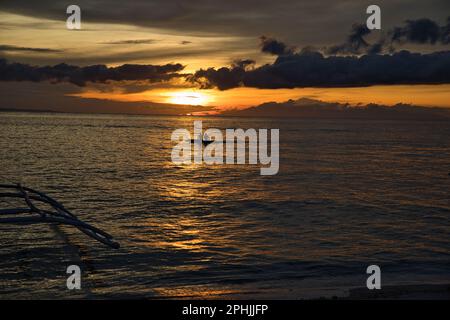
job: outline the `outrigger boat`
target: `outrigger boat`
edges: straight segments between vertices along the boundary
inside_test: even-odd
[[[75,227],[90,237],[112,248],[116,249],[120,247],[119,243],[113,241],[113,237],[107,233],[91,225],[80,220],[61,204],[45,194],[30,188],[24,187],[19,184],[15,185],[11,184],[0,184],[0,198],[22,198],[27,207],[4,209],[0,209],[0,224],[11,224],[26,225],[42,223],[54,223],[62,225],[69,225]],[[35,204],[37,202],[43,203],[50,206],[51,210],[38,208]]]
[[[214,140],[211,140],[206,133],[205,133],[204,137],[199,136],[198,139],[191,139],[190,142],[193,143],[202,143],[204,145],[208,145],[214,142]]]

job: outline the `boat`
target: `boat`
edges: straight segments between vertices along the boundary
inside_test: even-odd
[[[208,145],[214,142],[214,140],[211,140],[207,134],[205,133],[204,137],[202,139],[200,136],[196,139],[191,139],[190,142],[193,143],[202,143],[204,145]]]
[[[112,248],[118,249],[121,245],[113,240],[113,236],[102,230],[80,220],[60,203],[52,198],[43,193],[27,187],[25,187],[20,184],[0,184],[0,198],[10,199],[15,198],[23,199],[24,207],[14,208],[10,208],[0,209],[0,224],[30,225],[44,223],[73,226],[88,236]],[[37,203],[44,204],[46,209],[39,208]]]
[[[202,143],[204,145],[208,145],[214,142],[215,141],[209,140],[205,140],[191,139],[191,141],[190,139],[191,143]]]

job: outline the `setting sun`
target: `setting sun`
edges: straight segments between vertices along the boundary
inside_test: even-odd
[[[182,92],[178,92],[170,93],[170,94],[167,101],[168,103],[184,105],[203,105],[208,103],[210,99],[210,97],[209,97],[204,94],[196,92],[188,92],[184,91]]]

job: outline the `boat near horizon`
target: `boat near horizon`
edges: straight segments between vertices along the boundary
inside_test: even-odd
[[[214,140],[211,140],[208,135],[205,134],[203,137],[199,136],[198,135],[197,139],[190,139],[190,143],[200,143],[200,142],[204,145],[208,145],[214,142]]]

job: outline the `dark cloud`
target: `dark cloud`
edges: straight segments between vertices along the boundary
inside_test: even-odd
[[[60,112],[91,113],[154,114],[177,115],[196,112],[204,112],[211,111],[214,107],[202,106],[178,105],[164,103],[158,103],[150,101],[118,101],[110,99],[99,99],[80,97],[76,95],[85,92],[84,88],[78,87],[64,82],[53,84],[46,82],[24,82],[19,85],[15,82],[3,82],[0,86],[0,97],[2,97],[0,111],[11,110],[22,110],[39,111],[46,110]],[[112,91],[111,85],[105,84],[105,88]],[[101,84],[94,85],[97,89]],[[120,83],[121,88],[124,83]]]
[[[144,65],[126,64],[116,67],[108,67],[104,65],[94,65],[83,67],[69,65],[64,63],[52,66],[45,66],[41,67],[18,63],[9,63],[4,59],[0,59],[0,81],[31,81],[38,82],[42,81],[61,82],[69,82],[83,87],[87,82],[95,82],[104,83],[108,81],[123,81],[128,80],[132,81],[141,80],[151,82],[157,82],[170,80],[171,78],[183,76],[177,72],[179,72],[185,68],[180,64],[152,65]]]
[[[381,53],[386,51],[391,52],[395,51],[395,45],[400,44],[427,44],[431,45],[440,44],[444,45],[450,43],[450,17],[448,17],[445,25],[441,26],[436,22],[427,18],[423,18],[415,20],[406,20],[403,26],[398,26],[388,30],[386,34],[381,34],[380,39],[373,44],[369,44],[364,37],[368,35],[372,32],[364,24],[354,25],[350,34],[344,43],[326,48],[325,52],[332,55],[339,54],[361,54],[365,53],[374,54]]]
[[[368,49],[369,45],[363,37],[367,35],[371,32],[365,24],[355,24],[352,26],[352,30],[345,43],[338,45],[333,46],[327,49],[327,53],[332,55],[344,53],[342,54],[349,54],[347,53],[355,54],[360,53],[362,49]]]
[[[403,26],[399,27],[395,27],[391,30],[388,31],[388,36],[376,43],[382,47],[388,46],[389,51],[395,50],[394,46],[397,44],[425,44],[434,45],[438,44],[445,45],[450,43],[450,17],[448,17],[446,24],[441,26],[436,22],[427,18],[423,18],[415,20],[406,20]]]
[[[349,43],[351,43],[357,50],[362,47],[367,47],[368,45],[366,41],[364,40],[364,36],[369,34],[371,32],[370,31],[365,24],[356,24],[352,26],[352,31],[349,37]]]
[[[164,0],[135,0],[131,3],[121,0],[77,0],[76,4],[82,8],[82,21],[88,23],[113,23],[119,25],[134,25],[160,29],[185,35],[216,35],[256,37],[264,33],[291,43],[306,44],[321,46],[335,43],[335,39],[342,39],[345,34],[343,27],[355,22],[363,22],[367,16],[365,10],[370,3],[358,0],[337,1],[333,0],[310,1],[288,0],[281,1],[265,0],[189,0],[168,1]],[[389,28],[390,23],[396,23],[412,17],[433,17],[438,20],[446,18],[450,9],[450,2],[446,0],[378,0],[377,4],[383,9],[383,28]],[[26,0],[1,0],[0,11],[30,16],[36,18],[46,18],[59,22],[64,22],[67,16],[65,10],[70,2],[47,0],[34,1]]]
[[[243,86],[245,86],[243,82],[246,77],[246,71],[243,67],[239,66],[234,66],[230,68],[224,67],[217,69],[213,68],[203,69],[196,71],[194,75],[187,76],[188,81],[198,84],[202,89],[208,89],[216,87],[220,90],[225,90]]]
[[[441,39],[442,43],[449,44],[450,44],[450,17],[447,18],[447,23],[446,25],[442,27],[441,32]]]
[[[103,42],[102,44],[115,44],[120,45],[127,44],[151,44],[157,41],[154,39],[134,39],[132,40],[123,40],[107,42]]]
[[[0,51],[14,51],[12,52],[23,51],[33,52],[42,53],[56,53],[61,52],[64,50],[60,50],[48,48],[41,48],[23,47],[11,45],[0,45]]]
[[[132,62],[141,63],[141,61],[163,61],[172,62],[183,61],[186,59],[204,57],[206,60],[208,56],[225,55],[232,57],[243,47],[233,43],[224,48],[220,45],[201,46],[197,45],[192,46],[188,45],[184,46],[159,46],[150,50],[138,45],[129,47],[128,51],[106,50],[90,50],[82,53],[70,54],[68,50],[56,57],[54,54],[21,54],[17,53],[13,54],[4,53],[1,57],[7,60],[35,65],[53,65],[63,62],[70,64],[83,66],[97,64],[117,65]]]
[[[247,69],[255,65],[256,61],[255,61],[251,59],[240,59],[242,60],[237,60],[233,62],[232,66],[234,67],[238,67],[243,69]]]
[[[326,57],[318,52],[305,51],[288,55],[279,56],[273,64],[268,64],[248,70],[237,64],[229,67],[202,69],[187,78],[190,81],[197,84],[202,88],[210,88],[217,87],[220,91],[241,86],[260,88],[328,87],[353,86],[364,86],[386,84],[417,84],[450,83],[450,51],[439,52],[427,54],[412,53],[407,51],[402,51],[389,55],[365,55],[360,57],[354,56],[343,57],[339,56],[332,56]]]
[[[274,55],[282,55],[289,54],[293,52],[293,49],[290,48],[284,43],[275,39],[266,37],[267,36],[261,36],[260,38],[261,42],[260,44],[262,52],[267,53]]]
[[[407,42],[423,44],[426,43],[434,44],[440,39],[441,33],[440,26],[435,22],[429,19],[421,19],[417,20],[407,20],[404,27],[395,27],[391,33],[391,38],[392,42]]]

